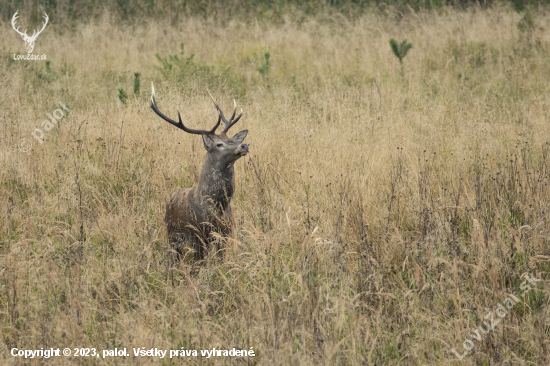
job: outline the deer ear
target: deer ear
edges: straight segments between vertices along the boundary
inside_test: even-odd
[[[206,134],[202,134],[202,135],[204,146],[206,150],[210,150],[211,147],[214,142],[211,136],[210,136]]]
[[[231,140],[232,140],[237,144],[241,144],[247,135],[248,134],[248,130],[244,130],[238,133],[234,136],[233,136]]]

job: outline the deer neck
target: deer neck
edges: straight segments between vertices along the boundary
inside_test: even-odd
[[[197,187],[197,191],[202,198],[209,198],[222,210],[226,209],[230,202],[234,192],[234,162],[230,163],[220,163],[207,154],[207,158],[203,166]]]

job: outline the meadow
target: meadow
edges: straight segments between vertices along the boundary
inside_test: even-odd
[[[550,313],[547,274],[550,269],[550,67],[550,19],[545,8],[517,12],[504,4],[485,9],[477,7],[402,13],[385,6],[351,19],[334,12],[277,21],[186,16],[173,23],[144,18],[128,24],[108,14],[67,27],[49,13],[51,25],[37,39],[34,54],[47,54],[47,61],[14,60],[13,54],[25,54],[24,43],[7,21],[2,24],[0,116],[0,363],[6,365],[481,365],[550,365]],[[174,119],[178,109],[188,127],[209,129],[218,119],[207,88],[228,112],[235,100],[245,113],[232,133],[247,128],[251,153],[236,163],[235,232],[227,241],[223,261],[212,253],[203,264],[182,261],[172,265],[164,220],[165,204],[174,190],[195,185],[205,154],[200,136],[186,134],[158,118],[148,106],[153,81],[160,109]],[[11,349],[53,348],[128,349],[129,357],[62,357],[27,360],[10,355]],[[168,350],[253,349],[256,357],[134,357],[131,347]],[[471,335],[512,292],[518,294],[527,274],[540,280],[493,329],[476,340]],[[39,142],[31,134],[61,103],[70,111]],[[391,38],[413,44],[401,67],[388,44]],[[17,145],[23,137],[33,143],[30,151],[23,153]],[[463,354],[467,338],[473,345],[461,361],[451,350]],[[32,30],[24,14],[18,22]]]

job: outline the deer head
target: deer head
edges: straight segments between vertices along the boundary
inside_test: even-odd
[[[11,24],[15,31],[20,34],[24,41],[25,41],[27,53],[32,53],[34,46],[34,44],[38,36],[45,28],[47,24],[49,19],[47,14],[44,15],[45,23],[43,23],[43,25],[42,29],[38,31],[36,30],[33,31],[33,35],[29,36],[26,34],[27,30],[23,32],[19,32],[19,25],[16,29],[16,25],[15,25],[18,13],[18,11],[16,11],[16,12],[12,18]]]
[[[185,126],[182,121],[180,113],[178,110],[178,122],[169,118],[160,111],[156,103],[154,87],[152,83],[152,88],[151,107],[156,114],[169,123],[190,134],[198,134],[202,135],[204,146],[207,151],[210,162],[220,167],[224,167],[230,165],[241,157],[249,153],[249,146],[246,144],[242,144],[249,130],[244,130],[238,133],[231,138],[227,136],[228,130],[239,121],[243,113],[242,108],[240,114],[236,117],[236,103],[234,100],[234,110],[231,118],[227,120],[218,104],[210,93],[209,93],[214,103],[219,115],[216,125],[210,131],[204,130],[192,129]],[[223,120],[225,127],[219,134],[214,133]]]

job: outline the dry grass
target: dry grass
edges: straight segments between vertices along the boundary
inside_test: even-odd
[[[549,365],[549,294],[544,279],[550,267],[550,166],[548,125],[550,110],[549,17],[532,13],[532,22],[504,7],[481,11],[412,14],[397,22],[391,14],[367,16],[352,22],[334,16],[278,25],[230,22],[224,26],[190,17],[174,28],[144,21],[133,27],[119,26],[107,18],[97,24],[84,24],[73,30],[54,28],[40,35],[34,53],[48,55],[50,70],[41,62],[10,61],[8,52],[24,53],[24,44],[7,23],[0,28],[3,41],[0,143],[0,321],[3,344],[0,353],[1,364],[24,364],[10,355],[12,346],[22,349],[94,347],[99,350],[126,347],[205,349],[255,348],[255,359],[196,358],[173,360],[171,364],[352,365],[449,365]],[[199,137],[182,133],[155,116],[148,106],[150,81],[155,81],[160,109],[175,117],[177,107],[190,125],[206,129],[217,117],[204,88],[205,82],[227,109],[235,94],[246,112],[239,126],[250,130],[251,154],[236,164],[237,191],[234,199],[237,227],[222,264],[213,257],[200,266],[183,263],[170,270],[166,264],[168,246],[163,219],[165,203],[173,190],[195,184],[205,153]],[[476,342],[472,353],[459,362],[449,349],[463,352],[462,343],[507,294],[518,290],[526,272],[544,280],[491,332]],[[29,135],[60,100],[72,110],[39,144]],[[194,67],[163,74],[155,55],[178,54],[184,41],[186,57],[195,52]],[[83,364],[170,364],[169,359],[131,358],[72,359]],[[406,38],[415,45],[404,61],[404,77],[387,41]],[[142,93],[135,97],[132,92],[133,72],[141,72]],[[35,144],[29,154],[18,151],[17,142],[26,136]],[[269,51],[271,66],[265,77],[257,71]],[[129,92],[126,106],[117,97],[119,87]],[[51,364],[69,364],[70,359],[56,358]]]

